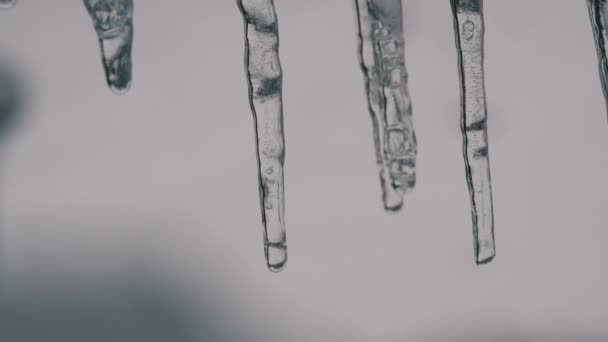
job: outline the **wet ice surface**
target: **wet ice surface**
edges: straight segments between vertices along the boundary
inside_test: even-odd
[[[245,22],[246,48],[245,55],[246,72],[249,89],[249,97],[256,130],[256,147],[262,219],[264,227],[264,238],[265,252],[268,268],[272,271],[277,272],[283,269],[287,260],[286,245],[286,236],[284,218],[284,179],[283,174],[284,148],[282,90],[282,72],[278,54],[279,43],[277,19],[272,0],[239,0],[238,4]]]
[[[133,0],[84,0],[85,5],[93,21],[93,24],[98,36],[104,69],[107,83],[111,90],[118,94],[126,93],[131,85],[132,73],[132,65],[131,54],[133,38],[133,25],[132,21],[133,7]]]
[[[16,4],[16,0],[0,0],[0,9],[7,9],[11,8]]]
[[[488,263],[495,257],[495,247],[493,225],[493,210],[488,151],[487,126],[487,113],[483,69],[483,50],[484,28],[482,5],[482,0],[451,0],[454,19],[459,68],[461,92],[461,125],[464,143],[463,149],[465,162],[467,181],[470,193],[474,239],[475,259],[478,264]]]
[[[384,206],[387,211],[396,211],[402,207],[404,194],[415,187],[415,169],[417,150],[417,144],[413,125],[411,101],[407,85],[407,74],[405,66],[402,9],[401,0],[355,0],[355,5],[359,39],[359,55],[361,67],[364,73],[369,110],[372,118],[376,156],[380,174]]]
[[[590,18],[598,57],[600,77],[603,92],[607,102],[608,107],[608,57],[606,49],[606,46],[608,42],[608,34],[607,30],[608,22],[608,1],[604,0],[587,0]]]

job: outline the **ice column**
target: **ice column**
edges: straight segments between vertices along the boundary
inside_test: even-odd
[[[354,0],[358,30],[360,64],[365,78],[367,99],[373,125],[376,157],[380,175],[384,208],[388,211],[397,211],[402,207],[404,194],[415,187],[415,173],[417,150],[417,145],[412,116],[412,106],[407,84],[408,77],[405,65],[402,6],[400,0]]]
[[[254,120],[262,221],[264,226],[264,238],[265,254],[268,268],[274,272],[282,271],[287,260],[285,223],[284,218],[284,185],[283,166],[285,153],[283,125],[282,82],[282,72],[278,53],[279,43],[277,17],[272,0],[237,0],[240,9],[245,23],[245,63],[246,73],[249,90],[249,101]]]
[[[456,38],[460,81],[461,105],[461,127],[463,135],[463,148],[467,181],[470,195],[473,227],[475,258],[478,265],[489,262],[495,257],[495,248],[493,222],[493,211],[487,135],[487,113],[483,69],[483,51],[484,25],[482,0],[451,0]]]

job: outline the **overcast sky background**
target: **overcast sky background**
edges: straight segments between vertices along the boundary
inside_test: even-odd
[[[407,63],[419,149],[417,186],[398,215],[383,212],[363,80],[357,60],[354,14],[351,1],[276,1],[281,39],[280,53],[283,66],[286,144],[286,214],[289,260],[285,271],[276,275],[265,269],[255,167],[253,120],[249,110],[243,66],[243,23],[234,0],[135,1],[134,84],[126,96],[115,96],[105,87],[95,31],[82,3],[76,0],[21,0],[13,10],[0,12],[0,66],[17,74],[23,85],[24,104],[19,127],[2,141],[1,255],[2,312],[0,339],[13,342],[45,340],[86,341],[343,341],[605,341],[608,337],[607,204],[608,200],[608,123],[585,1],[524,0],[486,1],[486,86],[497,247],[497,258],[481,268],[474,265],[470,209],[461,147],[458,77],[449,1],[405,0]]]

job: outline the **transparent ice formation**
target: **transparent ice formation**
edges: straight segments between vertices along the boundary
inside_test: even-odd
[[[461,127],[463,134],[463,147],[467,180],[471,202],[475,255],[475,259],[478,265],[489,262],[495,257],[495,249],[493,219],[493,211],[487,135],[487,111],[483,70],[483,51],[484,25],[482,0],[451,0],[458,58],[461,94]]]
[[[132,65],[131,54],[133,38],[133,25],[132,21],[133,9],[133,0],[84,0],[84,3],[93,21],[94,27],[98,36],[102,58],[107,84],[114,93],[121,94],[127,92],[131,84],[132,74]]]
[[[365,77],[367,99],[373,125],[376,157],[380,175],[384,208],[388,211],[397,211],[402,207],[404,195],[415,187],[415,173],[417,150],[417,143],[413,125],[412,106],[407,84],[408,77],[405,65],[402,6],[401,0],[354,0],[358,30],[360,64]]]
[[[282,72],[278,53],[279,43],[277,17],[272,0],[237,0],[240,9],[245,23],[245,63],[249,92],[250,105],[254,119],[261,211],[264,228],[264,238],[265,254],[268,268],[274,272],[282,271],[287,261],[286,238],[284,215],[284,191],[283,168],[285,151],[284,146],[282,90]]]
[[[16,4],[16,0],[0,0],[0,9],[9,9],[11,8]]]
[[[607,29],[608,25],[608,0],[587,0],[588,8],[598,57],[600,77],[603,93],[608,106],[608,56],[606,51],[608,42],[608,33]]]

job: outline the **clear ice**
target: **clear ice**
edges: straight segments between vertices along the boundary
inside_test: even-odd
[[[493,211],[487,135],[487,111],[483,70],[483,51],[484,25],[482,0],[451,0],[458,58],[461,95],[461,127],[463,134],[463,148],[467,181],[470,195],[473,227],[475,258],[477,264],[483,264],[491,261],[495,255]]]
[[[607,29],[608,25],[608,0],[587,0],[588,8],[598,57],[600,77],[603,93],[608,106],[608,56],[606,51],[608,42],[608,33]]]
[[[16,0],[0,0],[0,9],[9,9],[11,8],[16,4]]]
[[[114,93],[121,94],[127,92],[131,84],[132,74],[132,65],[131,54],[133,38],[133,25],[132,21],[133,9],[133,0],[84,0],[84,3],[93,21],[94,27],[98,36],[102,58],[103,65],[108,86]]]
[[[417,143],[413,125],[412,106],[407,84],[408,76],[405,65],[402,5],[400,0],[354,0],[358,33],[360,64],[365,78],[368,106],[373,125],[376,158],[379,169],[384,208],[388,211],[397,211],[402,208],[404,195],[415,187],[416,177],[415,173],[417,150]]]
[[[284,217],[284,183],[283,168],[285,152],[284,145],[282,92],[282,71],[278,54],[279,42],[277,18],[274,5],[272,0],[236,0],[245,22],[245,67],[248,84],[250,105],[254,120],[260,197],[262,220],[264,227],[264,240],[265,254],[268,268],[274,272],[282,271],[287,261],[286,236]]]

